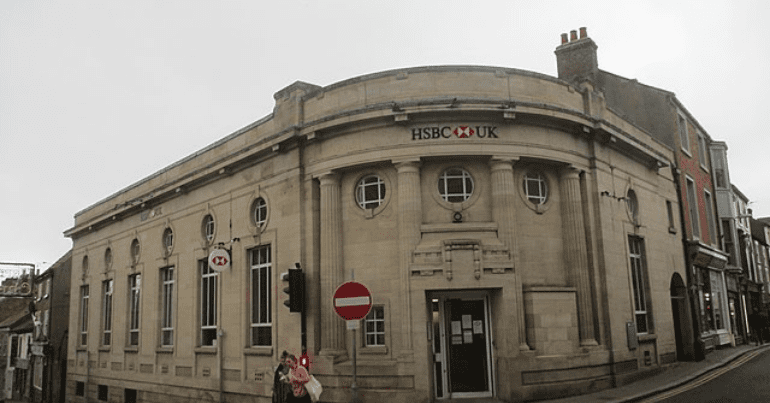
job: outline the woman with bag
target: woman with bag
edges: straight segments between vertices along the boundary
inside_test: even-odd
[[[298,364],[296,357],[294,355],[290,355],[287,359],[287,364],[289,365],[290,369],[289,373],[283,378],[291,385],[293,393],[289,394],[288,403],[312,403],[311,398],[305,387],[305,386],[311,379],[306,369]]]

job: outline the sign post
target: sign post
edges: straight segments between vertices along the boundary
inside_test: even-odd
[[[359,321],[367,316],[371,308],[371,294],[365,285],[353,281],[349,281],[339,286],[334,294],[334,308],[338,315],[347,321],[348,329],[353,331],[352,341],[353,361],[353,380],[351,385],[352,399],[352,403],[359,403],[356,382],[357,374],[356,351],[356,338]]]

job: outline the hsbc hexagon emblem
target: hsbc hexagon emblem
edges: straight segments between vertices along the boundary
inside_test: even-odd
[[[209,258],[209,265],[212,270],[219,272],[226,270],[230,268],[230,258],[229,254],[226,250],[222,249],[215,249],[210,253]]]
[[[453,132],[457,137],[462,138],[467,138],[473,136],[475,133],[474,129],[468,126],[459,126],[455,128]]]

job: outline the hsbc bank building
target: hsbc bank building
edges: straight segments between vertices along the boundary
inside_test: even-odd
[[[354,342],[357,350],[357,386],[364,402],[423,402],[482,397],[513,402],[573,395],[617,385],[677,359],[679,316],[689,315],[687,306],[673,305],[669,290],[672,277],[685,277],[680,238],[669,229],[679,227],[678,216],[666,214],[666,207],[679,208],[670,165],[674,152],[605,106],[601,92],[588,81],[577,84],[534,72],[498,67],[442,66],[401,69],[362,76],[323,87],[298,81],[276,93],[273,113],[76,214],[74,227],[65,232],[74,241],[67,391],[73,402],[106,397],[111,401],[270,401],[274,368],[283,349],[300,356],[304,346],[310,359],[310,371],[324,386],[322,401],[349,402]],[[353,277],[371,290],[372,307],[355,336],[333,309],[333,292]],[[305,280],[303,313],[292,312],[284,304],[284,273],[300,264]],[[227,268],[212,268],[208,258],[213,250],[227,250]]]

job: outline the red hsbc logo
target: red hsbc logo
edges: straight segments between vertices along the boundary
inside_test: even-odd
[[[469,138],[475,136],[479,138],[498,138],[497,126],[476,126],[460,125],[458,126],[439,126],[419,127],[411,129],[412,136],[412,140],[421,140],[447,138],[451,138],[452,135],[462,139]]]
[[[224,256],[216,256],[212,258],[212,263],[217,266],[223,266],[227,264],[228,263],[228,259]]]

